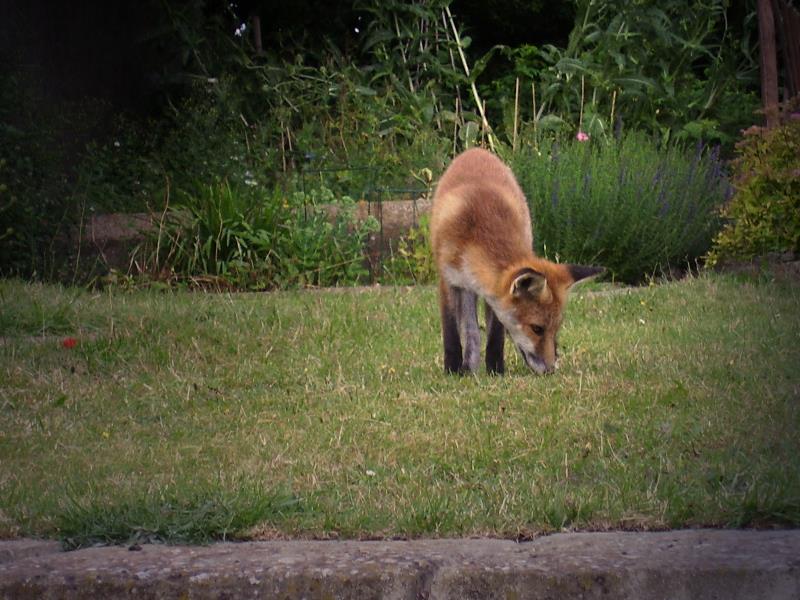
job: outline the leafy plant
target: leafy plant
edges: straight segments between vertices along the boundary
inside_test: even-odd
[[[608,137],[623,120],[627,128],[646,131],[664,140],[704,140],[729,145],[740,128],[750,121],[757,106],[757,61],[753,40],[755,14],[752,6],[745,12],[741,22],[729,22],[727,3],[722,0],[687,4],[684,0],[650,1],[618,4],[588,0],[581,0],[578,4],[575,24],[565,49],[551,45],[505,48],[504,53],[513,65],[512,72],[488,85],[495,100],[505,95],[502,108],[506,114],[515,107],[507,100],[518,76],[525,85],[521,112],[537,124],[539,131],[584,131],[595,137]],[[533,111],[531,83],[536,85],[536,115]]]
[[[372,216],[358,222],[355,213],[355,203],[350,197],[341,197],[328,206],[335,206],[335,215],[329,214],[316,194],[297,193],[293,195],[294,212],[279,228],[279,248],[276,252],[277,273],[275,279],[280,287],[301,286],[329,286],[341,284],[349,285],[365,281],[369,275],[365,260],[366,236],[378,230],[379,225]]]
[[[659,145],[643,134],[628,134],[619,141],[606,144],[593,144],[574,141],[561,145],[555,143],[542,147],[540,152],[528,147],[513,157],[512,163],[531,206],[534,228],[534,241],[537,252],[560,261],[601,264],[609,269],[615,278],[628,282],[636,282],[671,267],[682,268],[706,253],[718,225],[717,209],[723,202],[728,189],[716,148],[708,149],[699,143],[692,155],[687,155],[680,147]]]
[[[142,274],[168,281],[187,281],[195,285],[221,286],[242,289],[265,289],[300,285],[323,286],[357,283],[368,276],[363,254],[366,236],[378,226],[372,218],[357,223],[354,213],[354,200],[345,197],[338,201],[335,216],[329,216],[316,195],[296,193],[288,197],[277,187],[269,199],[260,198],[254,191],[240,189],[225,182],[203,188],[197,193],[183,193],[181,203],[166,210],[157,230],[139,250],[141,261],[134,261]]]
[[[94,141],[88,144],[79,165],[77,179],[72,195],[74,200],[84,205],[87,211],[101,213],[124,212],[143,212],[160,203],[164,180],[164,170],[155,159],[165,124],[135,122],[121,115],[114,125],[109,140],[104,142]]]
[[[726,221],[724,227],[714,239],[714,244],[707,261],[712,265],[728,259],[747,259],[770,252],[800,252],[800,113],[787,112],[787,119],[773,128],[752,127],[745,131],[743,139],[736,145],[737,157],[731,164],[735,193],[732,199],[722,210],[722,216]]]
[[[430,216],[426,214],[421,217],[417,226],[411,228],[405,236],[401,237],[396,248],[384,264],[384,279],[391,283],[402,283],[425,284],[435,281],[437,274],[430,239]]]
[[[0,276],[16,275],[34,278],[50,277],[62,264],[64,252],[57,245],[76,218],[75,204],[63,198],[61,191],[66,177],[62,171],[66,158],[64,150],[55,140],[65,129],[61,116],[50,110],[35,111],[42,102],[38,82],[0,57]]]

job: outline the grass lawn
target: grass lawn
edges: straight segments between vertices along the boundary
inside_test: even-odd
[[[560,529],[651,528],[694,526],[800,525],[800,287],[704,275],[696,279],[611,294],[575,292],[560,337],[561,367],[554,376],[537,377],[526,370],[507,342],[507,376],[456,377],[443,375],[436,294],[432,287],[333,290],[231,295],[173,292],[98,293],[0,280],[0,537],[31,535],[61,537],[67,546],[134,540],[202,541],[223,537],[527,536]],[[70,336],[78,341],[71,349],[61,343]]]

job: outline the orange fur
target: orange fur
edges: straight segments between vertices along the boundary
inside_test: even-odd
[[[556,360],[556,339],[569,289],[577,280],[597,274],[602,270],[554,263],[535,256],[532,247],[532,230],[529,210],[524,195],[510,169],[491,153],[481,149],[471,149],[456,157],[440,180],[434,198],[431,222],[431,239],[440,279],[440,298],[447,359],[449,338],[454,356],[453,332],[446,331],[449,318],[454,317],[460,331],[465,321],[471,326],[472,314],[459,314],[460,307],[454,304],[454,296],[463,292],[483,298],[489,311],[494,313],[512,338],[529,366],[538,372],[553,371]],[[451,357],[449,370],[464,370],[460,362]],[[475,365],[470,362],[465,370],[474,370]],[[502,353],[498,364],[502,373]],[[487,367],[490,359],[487,347]]]

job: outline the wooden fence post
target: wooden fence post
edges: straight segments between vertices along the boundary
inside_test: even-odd
[[[251,24],[253,31],[253,42],[255,50],[257,55],[261,55],[263,52],[261,29],[260,16],[258,15],[251,15]]]
[[[800,94],[800,13],[794,8],[788,4],[786,0],[772,0],[772,4],[778,40],[780,42],[781,54],[783,61],[786,94],[784,99],[794,98]]]
[[[778,82],[776,52],[776,37],[774,17],[771,0],[757,0],[757,9],[759,29],[761,90],[762,103],[765,114],[767,127],[771,127],[777,122],[778,114]]]

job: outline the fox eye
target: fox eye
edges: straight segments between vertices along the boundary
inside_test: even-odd
[[[532,331],[535,335],[540,336],[544,335],[545,331],[544,327],[535,324],[530,326]]]

